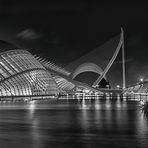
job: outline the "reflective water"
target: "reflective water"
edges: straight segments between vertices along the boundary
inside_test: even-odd
[[[0,103],[0,148],[77,148],[142,148],[148,148],[148,120],[139,109],[138,102],[132,101],[127,101],[93,100],[61,100],[57,101],[52,101],[36,102],[34,101],[26,103]]]

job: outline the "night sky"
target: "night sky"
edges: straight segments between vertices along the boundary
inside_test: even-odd
[[[70,1],[56,1],[56,0],[47,2],[35,1],[12,1],[4,0],[0,2],[0,39],[14,43],[19,46],[28,49],[31,53],[39,55],[63,67],[85,54],[99,46],[113,37],[120,33],[120,27],[122,26],[124,30],[125,34],[125,43],[126,65],[126,70],[127,84],[129,85],[135,83],[142,77],[146,80],[148,77],[148,11],[148,5],[144,4],[134,3],[136,4],[124,4],[99,2],[99,3],[91,1],[74,0]],[[121,56],[118,56],[113,66],[107,75],[112,75],[112,85],[115,86],[119,83],[121,86]]]

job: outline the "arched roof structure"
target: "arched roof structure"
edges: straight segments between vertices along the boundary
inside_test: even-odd
[[[75,88],[75,84],[60,76],[56,75],[54,76],[53,77],[53,78],[55,81],[58,87],[60,93],[61,92],[73,92],[71,91]]]
[[[26,96],[51,95],[55,95],[58,93],[58,89],[56,84],[50,73],[46,69],[43,65],[34,58],[29,52],[25,50],[21,50],[10,44],[6,42],[0,41],[0,97],[7,97],[12,96],[10,97],[21,96]]]
[[[84,63],[82,64],[76,68],[76,69],[72,74],[72,79],[73,79],[78,75],[84,72],[92,72],[96,73],[100,75],[104,72],[103,71],[97,64],[93,63]]]

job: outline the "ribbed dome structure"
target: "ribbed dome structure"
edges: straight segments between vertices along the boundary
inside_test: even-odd
[[[49,71],[47,71],[45,67],[33,56],[28,51],[19,49],[14,45],[10,43],[0,40],[0,98],[3,97],[11,97],[32,96],[52,95],[56,95],[58,92],[57,86],[55,81],[52,77]]]

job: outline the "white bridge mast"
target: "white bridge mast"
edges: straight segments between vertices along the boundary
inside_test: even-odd
[[[125,74],[125,57],[124,44],[124,33],[123,28],[121,28],[122,36],[123,34],[122,43],[122,65],[123,79],[123,89],[127,88],[126,87],[126,83]]]
[[[122,66],[123,80],[123,89],[126,88],[126,84],[125,80],[126,82],[125,77],[125,60],[124,45],[124,33],[122,27],[121,29],[121,34],[119,42],[116,50],[113,56],[105,69],[102,74],[103,75],[99,75],[101,76],[94,82],[92,86],[95,87],[96,87],[105,76],[115,60],[121,48],[122,48]]]

